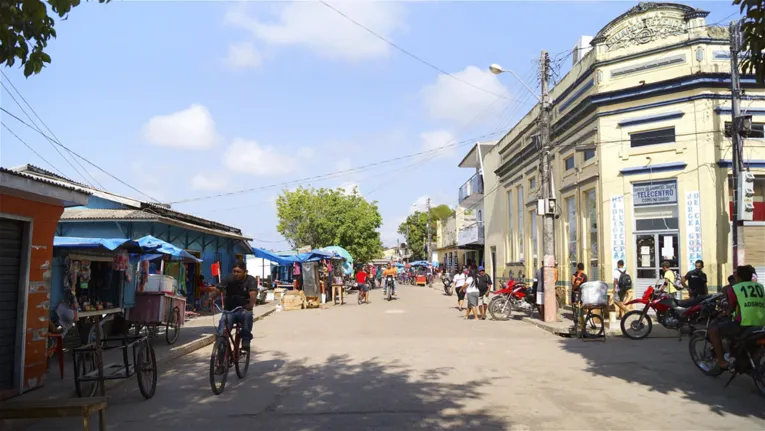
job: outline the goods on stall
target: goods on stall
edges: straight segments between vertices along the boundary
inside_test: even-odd
[[[275,288],[273,292],[275,301],[281,301],[282,295],[283,297],[284,292],[286,292],[286,289],[282,288]]]
[[[148,292],[163,292],[170,293],[174,294],[177,289],[177,283],[176,279],[167,275],[153,274],[148,275],[148,281],[144,287],[143,291]]]
[[[287,291],[282,297],[281,302],[283,310],[288,311],[304,309],[306,302],[306,298],[302,291],[293,290],[291,291]]]

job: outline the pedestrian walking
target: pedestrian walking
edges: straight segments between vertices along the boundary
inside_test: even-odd
[[[632,281],[631,277],[628,273],[623,260],[619,260],[616,267],[613,272],[613,292],[611,297],[613,304],[615,304],[619,310],[618,313],[618,318],[620,319],[628,312],[628,307],[624,305],[632,299]]]
[[[486,315],[488,307],[488,302],[487,298],[489,294],[490,289],[492,285],[492,281],[489,275],[485,273],[485,269],[482,265],[478,269],[478,275],[476,278],[476,285],[479,291],[479,307],[480,315],[482,320],[486,320]]]
[[[475,321],[479,319],[478,305],[480,294],[480,292],[476,284],[475,276],[472,272],[468,274],[465,282],[464,289],[465,290],[468,302],[464,319],[468,320],[472,311]]]
[[[708,295],[707,280],[707,275],[703,272],[704,264],[703,260],[697,260],[695,263],[695,268],[687,273],[681,280],[682,285],[688,289],[691,298]]]
[[[668,261],[664,261],[661,266],[663,271],[663,275],[662,276],[664,281],[663,285],[667,292],[670,296],[674,296],[678,300],[682,300],[682,292],[678,290],[676,284],[677,280],[674,271],[670,269],[670,264]]]
[[[455,290],[457,294],[458,306],[458,310],[461,312],[463,309],[465,296],[464,285],[467,278],[467,272],[466,270],[456,273],[453,278],[453,282]]]

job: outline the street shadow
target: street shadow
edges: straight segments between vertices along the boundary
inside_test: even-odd
[[[688,348],[688,338],[684,338],[679,342],[677,338],[652,338],[636,341],[620,337],[609,337],[605,342],[563,338],[559,341],[561,348],[571,353],[581,355],[587,362],[586,371],[594,375],[620,379],[632,383],[643,385],[653,392],[678,395],[687,400],[705,405],[715,414],[765,419],[765,410],[763,406],[763,398],[758,392],[750,376],[739,376],[726,388],[730,374],[727,373],[718,378],[707,377],[701,373],[691,361]]]
[[[112,393],[107,418],[110,431],[132,431],[154,429],[183,431],[244,429],[255,426],[259,429],[285,431],[364,430],[505,430],[511,425],[505,419],[491,414],[491,406],[481,401],[481,389],[490,383],[486,380],[449,379],[458,371],[449,367],[415,370],[396,362],[389,362],[376,358],[359,361],[345,355],[331,355],[322,363],[310,358],[291,358],[280,352],[256,352],[245,379],[239,380],[232,368],[224,393],[218,396],[212,394],[209,382],[209,363],[198,359],[193,363],[187,359],[160,375],[155,398],[144,401],[133,381],[120,386],[121,390]],[[45,425],[57,430],[82,429],[79,421],[71,422],[67,419]],[[35,431],[49,429],[35,426]]]

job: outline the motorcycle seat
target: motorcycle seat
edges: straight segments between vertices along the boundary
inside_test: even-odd
[[[674,312],[681,316],[686,312],[689,307],[683,307],[675,306],[677,307],[673,307]]]
[[[710,297],[712,295],[704,295],[706,296],[702,296],[685,300],[675,300],[676,307],[689,308],[702,302]]]
[[[755,339],[760,337],[765,336],[765,327],[757,326],[752,326],[750,327],[745,327],[739,335],[739,338],[748,341],[751,339]]]

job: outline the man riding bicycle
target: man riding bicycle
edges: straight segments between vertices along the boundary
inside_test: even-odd
[[[386,268],[383,272],[383,280],[385,292],[387,292],[388,285],[387,281],[389,276],[393,278],[393,296],[396,292],[395,283],[395,279],[398,272],[396,268],[392,267],[392,265],[389,261]]]
[[[237,261],[234,265],[231,275],[227,276],[219,286],[215,288],[211,296],[212,301],[221,293],[225,293],[224,302],[224,310],[231,311],[239,307],[243,307],[238,310],[231,313],[224,313],[221,317],[218,327],[218,335],[222,335],[225,329],[226,323],[224,319],[228,319],[229,326],[239,323],[241,327],[239,332],[242,340],[242,350],[249,351],[252,338],[253,317],[252,309],[256,302],[258,290],[256,280],[253,276],[248,275],[245,262]]]

